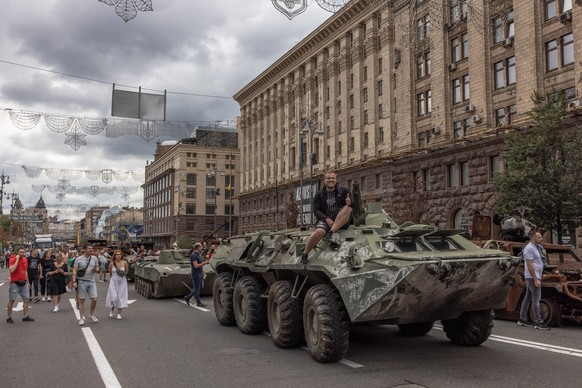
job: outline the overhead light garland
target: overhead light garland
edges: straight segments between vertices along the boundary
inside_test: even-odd
[[[231,120],[207,121],[166,121],[122,120],[102,118],[91,118],[78,116],[50,114],[4,108],[14,126],[23,130],[32,130],[44,117],[44,122],[48,129],[56,133],[63,133],[66,137],[65,143],[76,151],[87,144],[86,135],[94,136],[105,132],[105,136],[109,138],[115,138],[123,136],[138,136],[148,141],[161,136],[178,140],[186,138],[197,138],[198,130],[222,132],[236,132],[235,121]],[[217,147],[216,143],[207,135],[197,143],[206,147]]]
[[[80,187],[70,186],[64,187],[61,185],[31,185],[33,191],[41,194],[45,190],[52,194],[57,194],[57,199],[61,200],[64,199],[66,194],[90,195],[94,197],[101,194],[114,195],[121,195],[125,201],[131,195],[137,193],[140,188],[139,186],[106,187],[93,186],[85,187]]]
[[[145,170],[114,170],[110,169],[94,170],[59,169],[21,165],[27,177],[32,178],[36,178],[40,177],[43,171],[48,178],[58,180],[60,184],[66,184],[63,182],[67,181],[80,179],[84,174],[86,178],[92,181],[96,181],[100,179],[107,184],[114,180],[119,181],[125,181],[130,175],[134,181],[141,183],[145,182]]]
[[[137,16],[138,11],[153,11],[153,7],[152,0],[100,0],[98,1],[114,7],[117,15],[121,17],[126,23],[131,20]]]

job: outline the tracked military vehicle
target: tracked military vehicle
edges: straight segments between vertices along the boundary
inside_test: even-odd
[[[448,338],[455,344],[473,346],[483,343],[491,333],[493,325],[492,309],[503,306],[517,269],[518,259],[505,252],[482,249],[461,235],[461,230],[440,230],[428,225],[407,224],[400,227],[378,204],[370,204],[364,212],[360,204],[359,186],[353,185],[353,225],[339,232],[341,245],[334,247],[323,240],[310,255],[308,265],[299,264],[307,240],[313,230],[291,230],[276,232],[259,232],[233,237],[223,243],[210,261],[217,274],[213,294],[215,313],[220,325],[237,325],[244,334],[258,334],[268,328],[273,342],[281,348],[298,347],[305,341],[313,358],[321,362],[335,362],[344,357],[348,350],[350,324],[371,323],[397,325],[404,335],[415,336],[427,334],[439,319]]]
[[[135,265],[133,279],[134,277],[135,287],[139,294],[148,298],[158,298],[181,297],[189,293],[192,286],[191,273],[190,255],[192,251],[192,239],[186,236],[181,236],[177,242],[177,248],[169,250],[162,250],[156,261],[147,261]],[[214,272],[209,268],[205,270],[206,276],[204,288],[201,290],[201,294],[211,294],[214,280]]]

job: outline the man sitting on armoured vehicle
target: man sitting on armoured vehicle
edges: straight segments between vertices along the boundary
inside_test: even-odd
[[[340,244],[339,237],[334,233],[341,229],[346,229],[349,225],[352,213],[352,204],[349,189],[337,185],[335,172],[327,172],[324,177],[325,179],[325,187],[316,194],[314,198],[314,214],[317,219],[316,228],[309,238],[306,245],[304,252],[301,258],[301,264],[308,264],[308,255],[319,242],[323,238],[336,246]]]

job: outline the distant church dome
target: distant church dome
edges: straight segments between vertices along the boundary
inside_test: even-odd
[[[39,201],[38,199],[38,201],[35,206],[36,209],[46,209],[46,206],[41,194]]]

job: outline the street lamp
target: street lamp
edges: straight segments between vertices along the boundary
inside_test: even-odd
[[[319,162],[318,154],[313,151],[313,141],[314,135],[319,135],[324,133],[321,121],[306,119],[303,122],[303,126],[300,132],[301,141],[303,145],[303,139],[307,137],[309,142],[309,148],[310,156],[309,154],[310,174],[310,200],[311,204],[310,215],[310,220],[313,213],[313,202],[314,198],[313,187],[313,166]],[[301,183],[301,201],[303,201],[303,184]],[[301,166],[301,182],[303,176],[303,163]],[[301,216],[301,224],[303,227],[303,213]],[[303,205],[301,202],[301,210]],[[303,152],[302,157],[303,159]]]
[[[217,186],[217,175],[219,172],[221,176],[224,176],[224,172],[216,169],[215,167],[212,167],[208,170],[207,177],[213,180],[214,182],[213,194],[212,195],[214,198],[214,226],[213,233],[215,233],[217,228],[217,198],[220,194],[220,190]]]
[[[0,174],[0,215],[4,214],[3,213],[3,210],[2,205],[4,194],[4,187],[5,183],[6,185],[10,184],[9,176],[5,176],[4,173],[4,169],[1,176]],[[8,198],[8,193],[7,195],[7,200]]]

